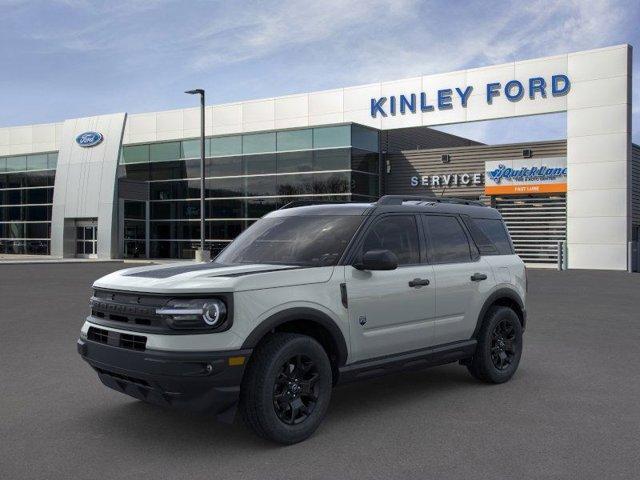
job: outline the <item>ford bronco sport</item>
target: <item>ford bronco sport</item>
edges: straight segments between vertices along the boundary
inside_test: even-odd
[[[211,262],[148,266],[117,271],[94,282],[88,317],[82,328],[77,349],[106,386],[144,401],[217,413],[222,420],[232,421],[238,406],[249,426],[260,436],[286,444],[303,441],[317,429],[328,408],[333,385],[409,367],[421,367],[459,362],[479,381],[502,384],[513,376],[521,357],[526,316],[525,305],[526,275],[523,263],[516,254],[499,212],[480,203],[453,199],[387,196],[374,203],[321,204],[308,206],[289,205],[270,213],[246,230]]]

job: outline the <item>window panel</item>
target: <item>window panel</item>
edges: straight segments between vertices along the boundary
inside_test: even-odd
[[[171,202],[150,202],[150,216],[151,220],[166,219],[175,219],[179,220],[188,219],[198,219],[200,216],[200,208],[199,201],[175,201]]]
[[[314,151],[313,170],[346,170],[350,169],[351,161],[350,149],[335,149],[337,150]]]
[[[49,169],[56,169],[57,167],[58,158],[58,154],[59,153],[56,152],[52,153],[47,154],[48,160],[47,164]]]
[[[144,240],[146,233],[146,225],[145,221],[135,220],[124,220],[124,234],[123,238],[126,240]]]
[[[168,239],[185,240],[189,239],[194,240],[200,238],[200,222],[184,221],[172,221],[170,222],[150,222],[150,238],[155,240],[160,239],[170,240]]]
[[[313,151],[304,151],[300,152],[277,153],[277,173],[296,172],[307,172],[313,170]]]
[[[152,200],[167,200],[176,199],[199,198],[200,195],[199,180],[190,180],[188,181],[176,181],[156,182],[150,183],[150,195]]]
[[[55,171],[51,170],[45,170],[47,171],[29,172],[25,173],[23,178],[23,182],[26,186],[30,187],[53,186],[55,182]]]
[[[276,152],[276,134],[272,132],[270,133],[247,134],[242,136],[242,150],[243,154],[261,153]]]
[[[27,170],[46,170],[48,167],[48,161],[47,154],[39,154],[35,155],[31,155],[27,156]]]
[[[201,139],[193,139],[191,140],[185,140],[181,142],[181,158],[185,159],[190,158],[194,158],[201,159]],[[205,157],[211,156],[211,139],[205,139]]]
[[[7,161],[6,158],[2,157],[0,157],[0,173],[6,172]]]
[[[149,167],[150,171],[151,180],[172,180],[176,179],[187,178],[185,161],[165,161],[167,162],[151,163]]]
[[[146,181],[150,180],[150,163],[139,163],[137,164],[128,164],[124,167],[125,169],[125,176],[127,179],[139,181]]]
[[[26,156],[16,156],[12,157],[6,157],[6,172],[26,171]]]
[[[230,240],[234,239],[244,230],[246,221],[206,221],[207,234],[207,238],[214,240]]]
[[[27,241],[25,247],[25,253],[32,255],[48,255],[50,250],[50,241],[39,240],[37,241]]]
[[[277,177],[278,186],[277,187],[277,195],[295,195],[312,194],[314,193],[315,181],[314,175],[308,174],[302,174],[300,175],[281,175]]]
[[[276,172],[276,154],[264,154],[260,155],[244,155],[245,171],[246,175],[259,174],[268,174]]]
[[[51,215],[52,205],[47,205],[45,206],[35,206],[23,207],[23,213],[25,220],[30,221],[51,221]]]
[[[352,141],[351,145],[356,148],[358,148],[372,152],[379,152],[379,132],[375,130],[356,125],[352,125],[352,135],[351,139]]]
[[[149,145],[136,145],[132,146],[124,146],[122,152],[122,163],[126,164],[137,163],[142,163],[149,162],[150,154]]]
[[[276,195],[277,188],[276,187],[276,178],[275,174],[270,176],[246,177],[246,196],[271,196]]]
[[[362,246],[361,255],[368,251],[384,249],[392,252],[397,256],[399,265],[416,264],[420,262],[420,250],[416,223],[414,216],[404,215],[394,215],[390,216],[386,216],[376,222],[366,235]]]
[[[25,238],[25,224],[21,222],[11,222],[13,223],[6,224],[5,238],[13,238],[18,239]]]
[[[343,173],[322,173],[314,174],[314,184],[313,193],[320,194],[343,193],[350,193],[350,178],[349,173],[345,172]]]
[[[278,208],[278,206],[283,202],[280,202],[275,199],[251,199],[247,201],[247,218],[260,218],[270,212]]]
[[[25,223],[25,238],[50,238],[50,223]]]
[[[301,130],[294,130],[277,132],[277,151],[296,150],[304,150],[313,148],[313,133],[312,129],[305,129]]]
[[[246,210],[246,202],[243,200],[219,200],[215,201],[207,201],[206,204],[207,218],[244,218],[246,215],[245,208]]]
[[[372,196],[379,196],[379,177],[376,175],[372,175],[355,172],[351,172],[351,193]]]
[[[356,149],[352,149],[351,169],[356,170],[378,174],[379,172],[379,153],[366,152],[361,150]]]
[[[429,241],[428,245],[431,261],[436,264],[445,263],[454,263],[469,262],[471,259],[471,252],[467,237],[460,223],[456,217],[450,216],[437,216],[431,215],[422,217]]]
[[[146,213],[145,202],[139,201],[130,201],[124,200],[124,219],[145,219]]]
[[[205,172],[207,177],[232,176],[242,175],[244,170],[243,165],[243,160],[242,156],[236,156],[232,157],[218,157],[205,160]]]
[[[181,142],[168,142],[164,143],[150,144],[150,162],[172,161],[177,160],[181,158]]]
[[[225,137],[211,138],[211,156],[216,157],[220,157],[232,155],[238,155],[242,154],[242,136],[227,136]]]
[[[245,182],[244,178],[239,178],[229,177],[231,178],[210,179],[206,180],[206,197],[240,197],[245,196]]]
[[[37,188],[33,189],[29,189],[23,191],[26,196],[26,203],[33,204],[41,204],[52,203],[53,189],[47,188]]]
[[[350,136],[351,130],[349,125],[342,126],[328,127],[313,128],[313,148],[321,148],[340,147],[351,146],[351,140]]]
[[[130,240],[126,240],[124,243],[124,249],[123,254],[124,258],[146,258],[146,244],[144,241]]]

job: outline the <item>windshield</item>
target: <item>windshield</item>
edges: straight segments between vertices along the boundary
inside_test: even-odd
[[[215,263],[230,264],[253,263],[280,264],[306,266],[335,266],[362,220],[362,216],[343,216],[312,215],[308,216],[288,216],[264,218],[254,224],[244,232],[215,259]]]

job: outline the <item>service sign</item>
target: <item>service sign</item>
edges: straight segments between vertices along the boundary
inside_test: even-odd
[[[490,161],[486,161],[485,186],[485,195],[498,195],[567,192],[567,166],[566,157],[548,157],[542,158]]]

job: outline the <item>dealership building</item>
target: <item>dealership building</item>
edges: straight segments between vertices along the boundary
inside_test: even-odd
[[[637,270],[640,226],[640,148],[631,142],[632,49],[626,45],[373,84],[205,107],[205,239],[214,255],[261,216],[290,202],[310,200],[373,201],[383,194],[450,196],[483,201],[502,212],[518,254],[530,265],[625,270]],[[58,123],[0,128],[0,254],[40,254],[58,257],[127,258],[192,258],[200,240],[200,108],[139,114],[120,113],[72,119]],[[567,138],[550,141],[502,145],[486,145],[429,128],[434,126],[559,112],[566,112]]]

